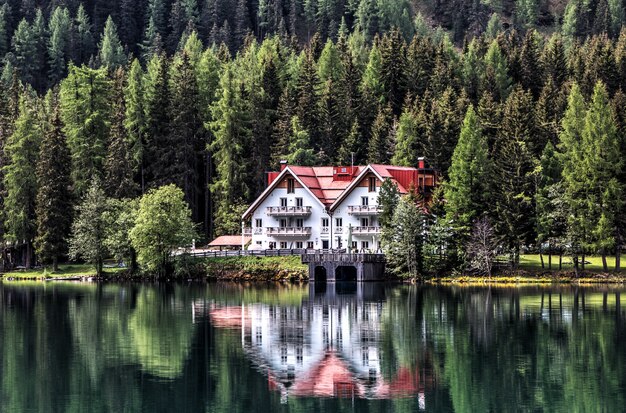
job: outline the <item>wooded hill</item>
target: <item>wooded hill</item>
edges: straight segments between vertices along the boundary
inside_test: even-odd
[[[152,188],[172,183],[180,187],[204,236],[239,232],[241,210],[265,188],[266,171],[277,168],[280,158],[295,164],[342,164],[371,162],[416,166],[418,155],[443,172],[446,183],[428,219],[441,236],[437,243],[463,248],[478,217],[490,215],[502,248],[516,257],[522,247],[545,245],[609,254],[621,243],[624,206],[620,196],[626,182],[622,160],[626,147],[626,33],[621,30],[624,9],[621,2],[576,0],[563,5],[533,1],[421,3],[375,1],[233,2],[210,0],[200,5],[191,0],[169,2],[154,0],[144,5],[126,1],[51,4],[5,3],[0,14],[0,52],[6,52],[0,86],[0,126],[3,240],[15,244],[31,243],[44,232],[62,234],[49,240],[63,252],[70,225],[53,217],[66,216],[82,200],[94,177],[101,178],[107,198],[132,199]]]

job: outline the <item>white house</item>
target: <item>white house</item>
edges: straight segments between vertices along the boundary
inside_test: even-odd
[[[406,194],[413,188],[423,194],[426,200],[437,183],[437,174],[433,169],[425,167],[425,161],[421,157],[418,168],[372,164],[364,166],[310,167],[281,164],[281,171],[268,173],[268,187],[252,204],[242,217],[242,236],[253,236],[249,249],[323,249],[350,248],[358,250],[378,250],[380,234],[378,195],[380,188],[385,179],[390,179],[397,185],[401,194]]]

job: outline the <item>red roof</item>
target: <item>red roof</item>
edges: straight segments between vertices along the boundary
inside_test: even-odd
[[[340,197],[347,195],[360,181],[365,176],[367,171],[372,171],[383,180],[388,178],[396,183],[401,194],[407,194],[412,185],[417,187],[420,173],[424,175],[424,171],[416,168],[388,165],[373,164],[366,166],[341,167],[325,166],[314,166],[316,167],[290,165],[280,172],[268,172],[268,188],[246,212],[244,218],[248,217],[256,209],[256,204],[260,202],[269,194],[269,190],[279,183],[278,178],[288,173],[292,175],[316,197],[324,206],[329,207]],[[339,169],[346,170],[343,174],[335,174]]]
[[[242,239],[241,235],[227,235],[218,237],[212,241],[208,245],[209,247],[213,247],[236,246],[240,247],[242,244]],[[244,246],[251,241],[251,236],[244,236]]]

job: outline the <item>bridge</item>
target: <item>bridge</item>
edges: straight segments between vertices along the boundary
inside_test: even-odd
[[[309,265],[309,281],[314,282],[355,281],[359,282],[368,281],[380,281],[384,279],[385,269],[385,259],[384,254],[360,253],[332,252],[316,252],[302,254],[301,258],[303,263]]]

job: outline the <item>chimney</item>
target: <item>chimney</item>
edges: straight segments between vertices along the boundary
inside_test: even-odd
[[[419,157],[418,160],[418,169],[424,169],[425,167],[425,158],[423,157]]]
[[[286,160],[281,160],[280,163],[280,170],[281,172],[287,167],[288,161]]]

